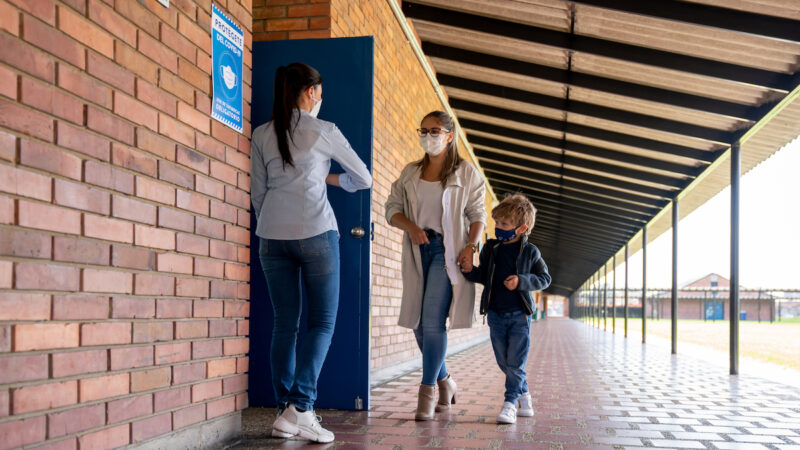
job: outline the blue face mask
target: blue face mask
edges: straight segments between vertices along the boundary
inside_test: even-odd
[[[495,231],[496,240],[503,242],[510,241],[516,237],[516,229],[507,230],[503,230],[497,227],[496,226]]]

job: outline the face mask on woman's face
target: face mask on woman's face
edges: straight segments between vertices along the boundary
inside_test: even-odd
[[[446,139],[446,132],[434,137],[427,133],[425,136],[420,136],[420,145],[425,152],[431,156],[436,156],[442,152],[445,148],[447,144]]]
[[[317,100],[317,99],[312,97],[312,99],[315,103],[310,114],[313,117],[317,117],[318,114],[321,108],[322,103],[322,99]]]

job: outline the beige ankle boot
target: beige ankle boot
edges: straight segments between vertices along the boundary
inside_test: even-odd
[[[456,393],[457,385],[449,374],[446,378],[437,382],[439,390],[439,398],[435,410],[437,412],[445,411],[449,409],[451,404],[456,404]]]
[[[416,410],[415,420],[422,421],[433,420],[434,416],[434,411],[436,403],[435,390],[435,386],[421,385],[419,389],[417,412]]]

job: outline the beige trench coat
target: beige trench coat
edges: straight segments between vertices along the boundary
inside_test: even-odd
[[[453,297],[449,312],[449,328],[470,328],[474,320],[475,286],[464,278],[457,263],[458,256],[466,245],[469,235],[469,227],[471,223],[480,222],[486,224],[486,215],[484,202],[485,194],[485,183],[478,170],[466,161],[462,161],[454,174],[449,177],[443,193],[443,211],[442,224],[445,253],[446,270],[453,288]],[[422,263],[419,246],[413,245],[408,233],[404,233],[402,252],[402,265],[403,293],[398,325],[415,330],[419,325],[422,307],[423,289]],[[405,167],[398,178],[392,185],[391,192],[385,206],[386,219],[389,224],[394,214],[401,213],[411,220],[415,221],[417,197],[416,188],[422,168],[413,163]]]

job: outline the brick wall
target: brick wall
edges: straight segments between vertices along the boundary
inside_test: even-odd
[[[245,104],[245,132],[243,136],[210,119],[211,67],[210,0],[173,0],[168,10],[154,0],[0,0],[0,175],[0,449],[45,442],[59,448],[108,448],[141,441],[220,416],[233,415],[246,406],[249,292],[249,215],[249,108]],[[245,102],[250,103],[250,1],[227,0],[220,3],[245,31]]]
[[[330,4],[329,0],[253,0],[253,39],[257,41],[314,38],[331,38]]]

